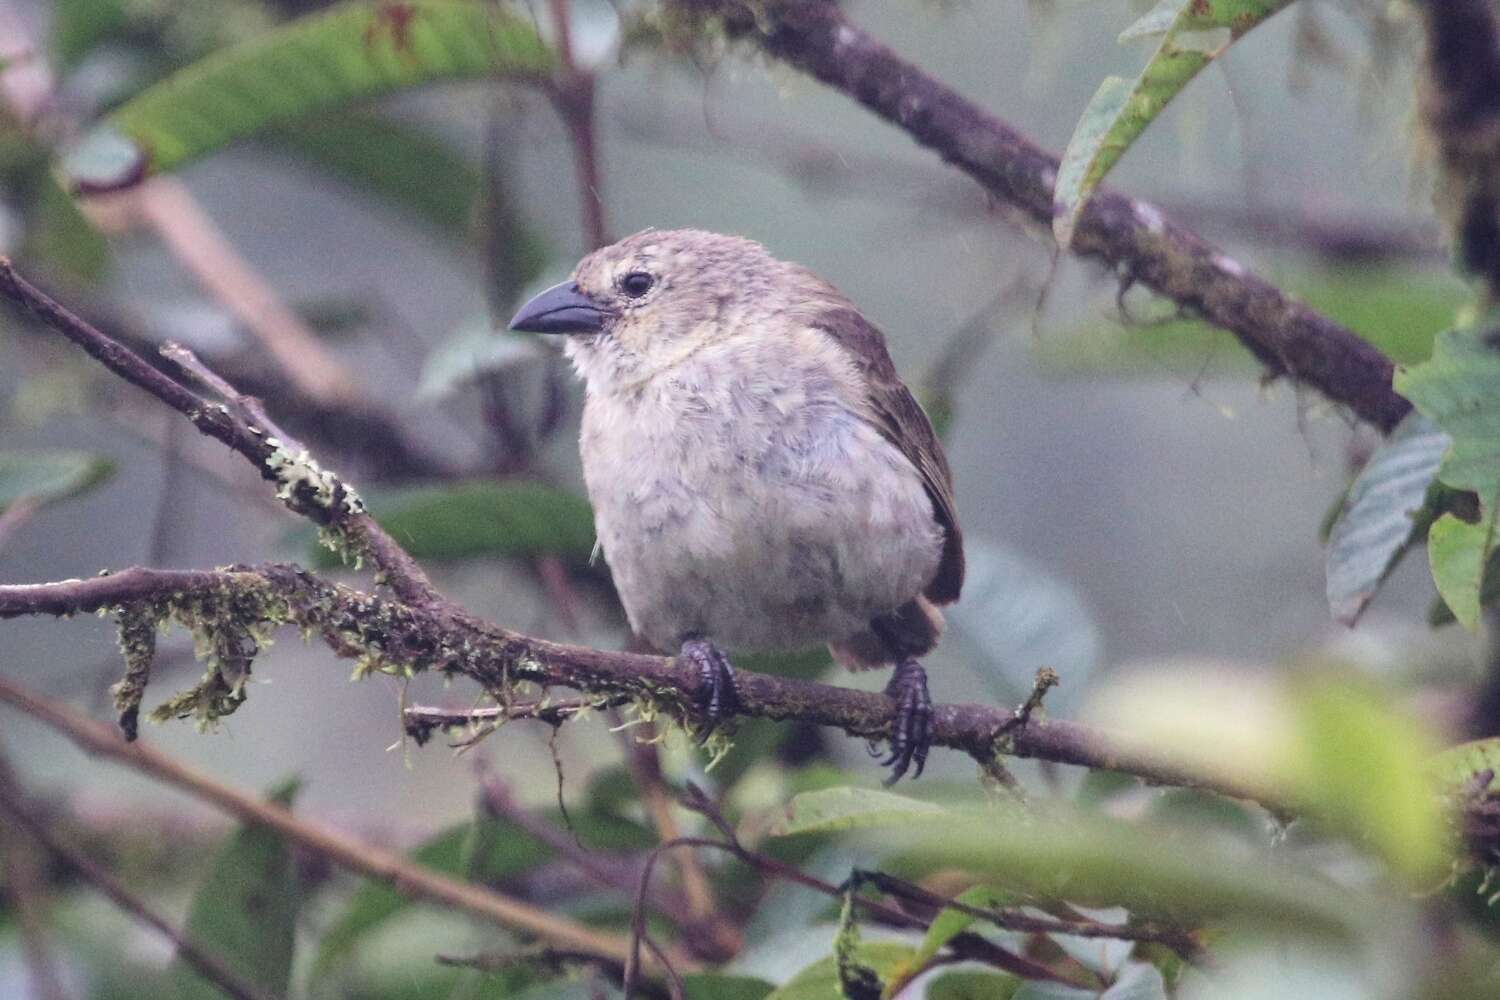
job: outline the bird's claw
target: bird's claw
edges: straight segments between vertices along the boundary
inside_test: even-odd
[[[696,670],[704,686],[698,700],[704,716],[704,723],[694,738],[699,745],[703,744],[722,721],[738,713],[739,707],[734,670],[726,654],[711,642],[700,638],[691,638],[682,643],[680,659]]]
[[[883,784],[891,786],[902,778],[915,763],[914,779],[922,775],[931,744],[931,723],[933,708],[928,689],[925,671],[915,660],[905,660],[898,664],[884,693],[897,702],[897,709],[889,742],[890,752],[881,765],[893,768]]]

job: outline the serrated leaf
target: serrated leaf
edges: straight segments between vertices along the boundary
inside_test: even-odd
[[[1054,191],[1053,228],[1059,245],[1069,247],[1077,222],[1091,194],[1131,144],[1189,82],[1235,40],[1292,1],[1288,0],[1167,0],[1127,30],[1120,40],[1163,34],[1160,45],[1134,82],[1113,76],[1105,79],[1088,105],[1061,160]]]
[[[846,786],[803,793],[793,797],[786,807],[786,815],[768,830],[769,836],[785,836],[918,823],[940,823],[953,814],[942,806],[875,789],[850,787]]]
[[[287,842],[280,834],[261,826],[244,826],[229,837],[195,894],[183,929],[189,940],[217,956],[244,981],[280,997],[286,993],[290,980],[301,891],[299,877]],[[169,970],[169,995],[176,1000],[222,1000],[222,991],[178,958]],[[289,808],[299,785],[293,780],[274,791],[268,798]]]
[[[945,972],[937,976],[927,985],[926,1000],[1013,1000],[1022,981],[1008,974],[973,970],[958,970]]]
[[[595,539],[592,512],[586,500],[569,492],[536,482],[510,480],[474,482],[415,489],[383,501],[370,501],[378,521],[414,558],[442,560],[490,556],[556,555],[581,566],[589,558]],[[337,565],[337,555],[321,549],[312,556],[319,567]]]
[[[20,499],[49,503],[80,494],[106,480],[114,471],[114,464],[100,456],[82,452],[64,451],[43,452],[0,452],[0,511]]]
[[[1460,622],[1471,631],[1477,629],[1484,570],[1495,547],[1495,517],[1500,498],[1500,353],[1492,333],[1451,329],[1438,337],[1429,362],[1397,372],[1394,385],[1419,411],[1450,436],[1451,442],[1437,477],[1450,488],[1471,491],[1480,499],[1479,520],[1473,524],[1446,513],[1428,531],[1429,560],[1438,591]]]
[[[767,996],[765,1000],[843,1000],[836,959],[830,956],[804,969],[785,984]],[[861,942],[853,948],[853,958],[860,964],[872,968],[883,980],[887,980],[903,964],[909,963],[914,950],[911,946],[889,942]]]
[[[1408,546],[1418,526],[1416,515],[1422,508],[1451,439],[1420,413],[1409,414],[1376,450],[1350,488],[1341,512],[1330,530],[1325,563],[1327,597],[1335,620],[1351,627]]]
[[[133,161],[105,173],[87,157],[65,159],[64,170],[73,180],[97,189],[128,185],[147,175],[170,170],[272,126],[287,124],[314,114],[429,83],[499,75],[540,76],[550,72],[554,61],[530,20],[491,4],[446,0],[410,0],[406,2],[350,2],[296,20],[208,56],[151,87],[109,115],[83,146],[87,149],[121,137],[133,147]]]

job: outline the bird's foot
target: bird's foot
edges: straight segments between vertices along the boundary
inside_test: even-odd
[[[888,786],[900,780],[907,772],[911,765],[915,764],[914,780],[922,774],[931,744],[931,723],[933,708],[929,694],[925,670],[915,660],[907,659],[899,662],[884,692],[897,703],[897,710],[889,742],[890,752],[882,764],[893,769],[884,783]]]
[[[710,641],[700,638],[689,638],[683,642],[679,659],[686,665],[696,669],[704,687],[698,699],[704,715],[704,724],[696,736],[696,742],[702,745],[720,723],[738,712],[739,704],[736,691],[734,670],[726,654]]]

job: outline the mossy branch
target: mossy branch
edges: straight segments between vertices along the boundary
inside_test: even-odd
[[[1392,390],[1393,361],[1353,332],[1295,300],[1189,230],[1168,220],[1159,208],[1104,188],[1093,196],[1078,225],[1071,250],[1104,263],[1124,281],[1139,283],[1235,335],[1271,373],[1305,383],[1387,433],[1410,409],[1410,404]],[[1059,160],[1010,126],[911,63],[849,21],[839,5],[828,0],[673,0],[668,9],[691,20],[713,19],[733,38],[740,38],[852,98],[978,182],[990,196],[1039,229],[1050,233]]]

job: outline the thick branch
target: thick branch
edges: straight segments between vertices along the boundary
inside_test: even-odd
[[[321,525],[343,532],[354,550],[368,553],[394,592],[407,602],[431,604],[441,600],[423,570],[366,512],[357,495],[331,473],[318,467],[309,455],[290,452],[291,442],[282,442],[225,405],[205,399],[89,324],[18,274],[8,258],[0,257],[0,295],[20,306],[77,345],[117,375],[149,393],[188,418],[201,433],[217,439],[250,461],[265,480],[278,484],[279,494],[291,509]]]
[[[1393,361],[1354,333],[1297,302],[1185,228],[1167,221],[1159,209],[1106,189],[1093,195],[1073,239],[1076,252],[1105,262],[1126,280],[1137,281],[1235,334],[1269,370],[1311,386],[1386,432],[1411,408],[1392,388]],[[680,7],[722,17],[730,34],[749,38],[767,52],[852,97],[976,180],[992,195],[1045,229],[1051,226],[1058,159],[850,23],[837,5],[821,0],[801,0],[771,5],[730,0],[677,0]]]
[[[697,671],[679,669],[671,659],[631,653],[601,651],[534,638],[436,608],[406,605],[328,582],[290,565],[271,564],[218,571],[174,571],[133,568],[108,576],[35,585],[0,586],[0,619],[31,615],[70,615],[159,601],[183,601],[230,592],[261,593],[276,600],[254,602],[278,611],[275,621],[315,630],[340,655],[378,656],[377,665],[404,671],[436,670],[470,677],[494,693],[504,693],[517,680],[605,695],[622,694],[647,700],[683,719],[691,719],[704,691]],[[1132,774],[1153,783],[1204,788],[1273,805],[1270,794],[1203,771],[1192,764],[1123,737],[1070,722],[1032,718],[1020,725],[1011,709],[975,704],[944,704],[933,710],[933,742],[989,762],[1001,753]],[[736,676],[742,716],[814,723],[866,738],[886,738],[894,721],[894,702],[883,694],[741,670]]]

